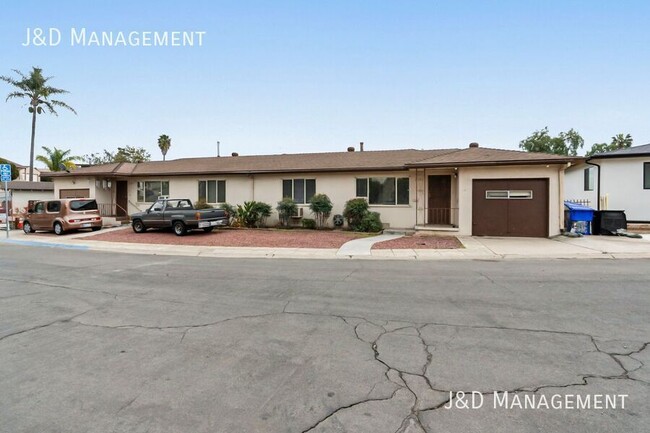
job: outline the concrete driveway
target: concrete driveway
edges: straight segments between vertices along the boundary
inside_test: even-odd
[[[486,431],[549,432],[642,432],[650,424],[650,275],[643,260],[395,262],[391,261],[226,259],[136,255],[0,244],[0,432],[412,432],[482,432]],[[626,406],[607,409],[529,409],[493,407],[493,394],[522,397],[626,396]],[[451,397],[474,391],[485,398],[484,406],[475,409],[445,408]]]

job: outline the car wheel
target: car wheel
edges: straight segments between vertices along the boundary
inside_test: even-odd
[[[173,226],[174,233],[178,236],[182,236],[186,234],[187,230],[185,224],[181,221],[176,221]]]
[[[23,229],[24,233],[28,234],[29,233],[34,233],[35,231],[31,225],[30,222],[26,221],[25,221],[23,225]]]
[[[212,232],[214,228],[215,227],[205,227],[207,228],[203,228],[203,231],[207,233]]]
[[[134,220],[132,224],[132,228],[135,233],[144,233],[146,230],[146,228],[144,224],[141,220]]]
[[[93,232],[96,231],[102,230],[100,229],[103,227],[92,227],[91,229]]]
[[[54,229],[55,234],[60,235],[64,234],[64,230],[62,224],[58,222],[55,222],[53,227]]]

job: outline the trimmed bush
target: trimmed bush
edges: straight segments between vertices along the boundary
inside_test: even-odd
[[[280,223],[283,227],[288,227],[291,216],[297,214],[298,208],[296,202],[292,198],[286,197],[277,203],[276,211],[278,211]]]
[[[360,224],[363,219],[368,213],[368,203],[365,199],[361,198],[356,198],[347,201],[344,208],[343,215],[346,219],[349,227],[354,230],[358,231],[356,227]]]
[[[317,224],[315,220],[313,219],[308,218],[304,218],[301,220],[301,224],[302,228],[309,229],[315,229],[317,228]]]
[[[315,215],[318,228],[323,228],[329,218],[331,211],[333,207],[332,202],[326,194],[315,194],[310,201],[309,207],[312,213]]]
[[[362,219],[358,226],[356,228],[357,231],[374,233],[379,232],[383,230],[383,225],[380,218],[380,214],[376,212],[368,212]]]

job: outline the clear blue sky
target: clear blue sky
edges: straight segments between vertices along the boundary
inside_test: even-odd
[[[214,155],[219,140],[223,155],[235,151],[244,154],[339,151],[364,140],[367,149],[464,147],[473,140],[490,147],[513,148],[534,130],[548,126],[553,133],[575,127],[588,143],[607,141],[616,133],[632,133],[636,144],[650,143],[650,2],[644,1],[313,1],[22,1],[3,4],[0,31],[0,75],[8,75],[15,68],[26,72],[35,65],[54,77],[52,84],[72,91],[64,99],[78,111],[78,116],[62,111],[59,117],[40,115],[37,127],[37,150],[43,145],[69,149],[80,155],[126,145],[145,146],[157,160],[161,157],[155,140],[163,132],[173,138],[168,158]],[[207,31],[203,47],[69,47],[68,33],[71,27],[100,31]],[[30,115],[20,101],[3,102],[11,87],[0,82],[0,155],[27,164],[29,155]],[[22,47],[27,27],[59,27],[64,37],[59,47]]]

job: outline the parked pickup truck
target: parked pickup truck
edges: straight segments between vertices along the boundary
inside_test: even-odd
[[[197,229],[202,229],[207,232],[212,231],[215,227],[228,225],[229,218],[226,212],[221,209],[195,209],[189,199],[160,199],[151,205],[151,207],[144,212],[136,213],[131,215],[133,232],[138,233],[143,233],[149,228],[172,228],[175,234],[179,236],[185,235],[188,230]]]

